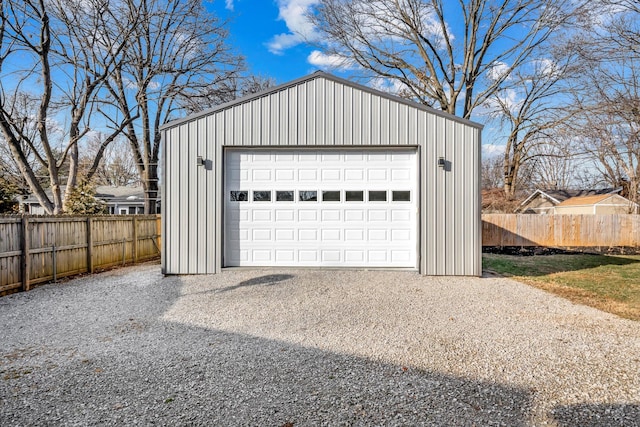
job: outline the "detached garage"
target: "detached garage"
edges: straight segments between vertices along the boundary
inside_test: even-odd
[[[415,269],[427,275],[481,275],[480,162],[480,125],[322,72],[317,73],[167,124],[163,128],[163,232],[162,265],[164,274],[197,274],[218,273],[223,267],[331,267]]]

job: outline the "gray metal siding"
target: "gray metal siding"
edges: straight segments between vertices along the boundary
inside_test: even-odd
[[[383,97],[361,91],[339,83],[319,78],[233,106],[214,114],[223,114],[228,131],[226,137],[221,143],[226,146],[249,146],[260,147],[283,146],[398,146],[417,145],[417,110],[407,105],[399,104]],[[200,121],[206,118],[199,118],[194,121]]]
[[[480,129],[456,118],[416,107],[330,79],[319,76],[278,90],[163,129],[165,164],[163,206],[164,236],[163,267],[166,274],[217,273],[222,269],[223,197],[223,147],[343,147],[408,146],[419,147],[420,174],[420,272],[431,275],[481,275],[480,166]],[[437,159],[442,156],[450,162],[451,170],[445,171],[437,166]],[[206,160],[207,167],[196,167],[196,159],[199,154]]]

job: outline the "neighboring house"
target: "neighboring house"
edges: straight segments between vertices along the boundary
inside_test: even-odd
[[[638,204],[635,203],[617,194],[606,194],[599,195],[569,198],[555,206],[555,214],[621,214],[638,213]]]
[[[566,200],[575,197],[580,197],[610,194],[617,194],[622,190],[622,186],[617,188],[594,189],[582,190],[548,190],[536,189],[531,195],[525,199],[515,211],[516,213],[539,214],[555,214],[555,206]]]
[[[428,275],[482,275],[480,171],[481,125],[408,100],[321,72],[316,73],[166,124],[161,128],[163,144],[163,231],[162,266],[164,274],[198,274],[219,273],[223,267],[256,266],[392,268],[412,269]]]
[[[109,214],[144,214],[144,192],[142,187],[138,187],[122,186],[118,187],[108,186],[98,186],[96,189],[96,198],[102,200],[106,203]],[[18,202],[20,206],[20,212],[29,213],[35,215],[42,215],[46,214],[45,210],[40,204],[34,195],[18,196]],[[51,190],[46,190],[47,195],[51,197]],[[64,195],[64,187],[62,190]]]

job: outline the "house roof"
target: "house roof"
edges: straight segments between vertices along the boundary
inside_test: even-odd
[[[145,195],[142,187],[120,186],[116,187],[110,186],[98,186],[96,189],[96,197],[106,201],[123,202],[132,202],[143,201]]]
[[[105,202],[132,203],[144,203],[144,191],[142,187],[136,186],[96,186],[96,197],[105,201]],[[35,204],[39,204],[38,200],[32,193],[26,196],[18,199],[19,203]],[[45,192],[49,198],[52,196],[51,190],[46,188]],[[61,186],[61,190],[64,196],[66,186]]]
[[[611,197],[611,194],[605,194],[603,195],[596,195],[577,197],[573,197],[565,200],[557,205],[558,207],[573,206],[580,206],[593,205],[601,202]]]
[[[246,103],[258,98],[268,95],[313,79],[322,78],[346,85],[390,100],[440,116],[446,117],[453,120],[481,129],[485,126],[476,123],[410,100],[378,90],[336,76],[322,71],[316,71],[316,72],[283,84],[269,88],[263,91],[243,97],[237,99],[187,116],[183,118],[171,121],[161,126],[159,130],[165,130],[194,120],[232,107],[236,105]]]
[[[595,195],[616,194],[622,190],[622,186],[617,188],[590,189],[568,190],[546,189],[538,189],[536,190],[520,204],[519,210],[533,200],[534,198],[539,196],[544,197],[556,204],[558,204],[568,199],[575,197],[582,197]]]
[[[619,195],[615,194],[603,194],[601,195],[593,195],[589,196],[577,197],[570,198],[557,205],[558,207],[577,206],[589,206],[598,204],[606,200],[614,197],[620,200],[620,204],[629,204],[634,203],[629,200]]]

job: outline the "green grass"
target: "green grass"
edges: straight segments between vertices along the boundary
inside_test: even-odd
[[[483,254],[483,268],[500,275],[510,277],[569,299],[575,302],[591,306],[634,320],[640,320],[640,255],[626,256],[592,255],[587,254],[518,256],[494,254]]]

